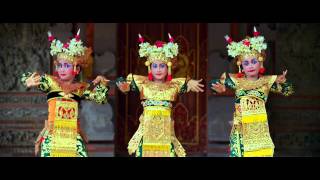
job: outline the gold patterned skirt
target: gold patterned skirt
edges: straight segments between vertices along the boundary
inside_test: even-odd
[[[171,157],[175,156],[184,157],[185,155],[185,151],[180,143],[176,137],[174,131],[174,123],[171,119],[171,108],[162,106],[146,106],[143,113],[140,117],[140,122],[139,127],[130,141],[128,147],[129,154],[136,153],[136,156],[143,157]]]

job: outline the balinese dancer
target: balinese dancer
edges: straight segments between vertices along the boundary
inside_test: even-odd
[[[215,93],[221,93],[226,91],[226,87],[235,91],[235,109],[232,129],[230,136],[230,157],[273,156],[274,152],[274,145],[269,132],[268,120],[265,106],[269,92],[279,93],[289,97],[293,92],[293,88],[291,84],[286,81],[286,77],[287,71],[284,71],[282,75],[263,75],[265,71],[263,64],[265,57],[265,50],[267,49],[267,45],[264,41],[264,37],[259,35],[259,34],[254,27],[254,37],[247,37],[239,42],[235,42],[228,36],[225,37],[228,44],[228,55],[235,58],[239,71],[237,74],[229,74],[227,78],[226,73],[223,73],[220,79],[212,80],[209,84]]]
[[[91,49],[84,46],[79,36],[80,30],[79,30],[75,37],[68,42],[63,44],[62,42],[54,38],[50,32],[48,33],[51,46],[50,54],[55,57],[54,63],[55,65],[55,70],[54,75],[40,74],[36,72],[32,73],[31,72],[23,74],[22,82],[27,88],[36,87],[43,92],[47,94],[48,110],[48,120],[45,121],[45,126],[35,142],[35,152],[37,155],[40,149],[40,157],[87,157],[87,152],[86,147],[84,142],[85,138],[83,137],[80,129],[79,116],[79,105],[81,100],[84,99],[94,101],[98,103],[105,103],[107,99],[108,89],[108,80],[102,76],[98,76],[93,82],[93,86],[85,82],[78,82],[76,79],[82,69],[86,67],[87,61],[92,51]]]
[[[134,153],[138,157],[172,157],[176,156],[181,157],[187,156],[184,149],[176,137],[174,130],[174,121],[172,118],[172,103],[177,100],[177,95],[191,91],[196,92],[203,92],[204,85],[200,84],[201,80],[195,80],[184,78],[172,78],[171,68],[172,66],[172,59],[178,55],[178,45],[169,34],[169,43],[157,41],[154,46],[144,41],[143,37],[139,34],[140,45],[139,54],[140,57],[146,57],[145,65],[148,67],[148,76],[129,74],[126,79],[122,78],[118,78],[117,85],[122,92],[134,91],[139,93],[143,108],[143,113],[139,119],[140,123],[137,130],[129,142],[128,147],[129,155]]]

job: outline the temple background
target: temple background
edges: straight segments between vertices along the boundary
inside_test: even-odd
[[[49,45],[47,39],[47,31],[51,30],[54,35],[60,39],[65,41],[81,27],[81,38],[94,49],[92,68],[85,72],[83,76],[86,81],[92,80],[96,75],[101,74],[112,80],[119,76],[123,76],[130,72],[146,74],[146,68],[137,59],[137,33],[145,34],[146,39],[153,41],[158,40],[167,41],[167,32],[171,33],[183,48],[179,59],[182,63],[174,71],[176,77],[188,75],[197,79],[204,78],[206,83],[213,78],[218,78],[224,72],[234,72],[235,67],[227,56],[224,34],[229,34],[236,40],[241,40],[245,35],[250,34],[254,24],[268,41],[268,55],[265,65],[268,74],[280,74],[283,70],[288,69],[287,79],[294,83],[296,92],[294,96],[287,98],[276,95],[271,95],[267,104],[271,134],[276,147],[274,156],[320,156],[320,85],[320,66],[318,62],[320,58],[320,24],[282,23],[257,24],[243,23],[149,23],[145,24],[129,23],[8,23],[0,26],[0,156],[33,156],[33,143],[42,127],[47,115],[46,96],[33,89],[27,90],[19,83],[19,78],[23,72],[32,71],[51,73],[53,69],[49,52]],[[182,96],[176,104],[175,115],[177,136],[182,142],[190,156],[227,156],[228,140],[233,110],[233,95],[231,91],[221,95],[212,95],[207,87],[205,94],[189,94]],[[138,121],[134,115],[139,113],[141,109],[139,102],[135,95],[124,96],[111,88],[110,93],[109,103],[101,106],[84,100],[81,105],[81,125],[87,134],[90,141],[88,148],[90,156],[127,156],[125,149],[128,139],[136,129]],[[129,108],[136,104],[140,106]],[[125,113],[126,108],[130,110]]]

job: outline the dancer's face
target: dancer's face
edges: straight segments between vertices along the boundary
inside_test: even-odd
[[[244,58],[246,59],[242,60],[242,64],[243,70],[246,76],[249,77],[257,77],[259,75],[260,63],[257,59],[256,57],[246,57]]]
[[[61,59],[59,60],[58,61],[57,68],[56,70],[60,79],[64,81],[70,81],[74,79],[75,77],[76,76],[72,73],[73,71],[73,64],[72,64],[69,62],[65,60]]]
[[[168,73],[168,68],[166,64],[167,63],[165,63],[161,61],[156,61],[151,64],[151,69],[154,80],[163,81],[165,81],[165,79]]]

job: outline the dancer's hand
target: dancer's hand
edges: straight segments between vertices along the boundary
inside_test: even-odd
[[[212,84],[211,88],[214,90],[218,93],[222,93],[226,91],[226,89],[225,85],[220,84],[222,83],[217,82],[216,84]]]
[[[95,80],[92,81],[95,86],[97,84],[100,83],[104,85],[107,86],[107,85],[110,80],[107,79],[103,76],[100,75],[96,77]]]
[[[281,84],[286,82],[286,77],[285,77],[287,73],[287,70],[283,71],[283,74],[278,76],[276,80],[276,82]]]
[[[26,81],[26,85],[28,88],[31,87],[40,85],[40,75],[36,72],[34,72]]]
[[[191,91],[190,90],[194,92],[204,92],[204,90],[202,89],[204,86],[205,85],[199,83],[204,79],[196,80],[191,79],[191,80],[188,81],[187,86],[187,92]]]
[[[130,92],[130,84],[126,82],[117,82],[116,84],[120,91],[122,91],[124,93],[128,92],[129,90]]]

